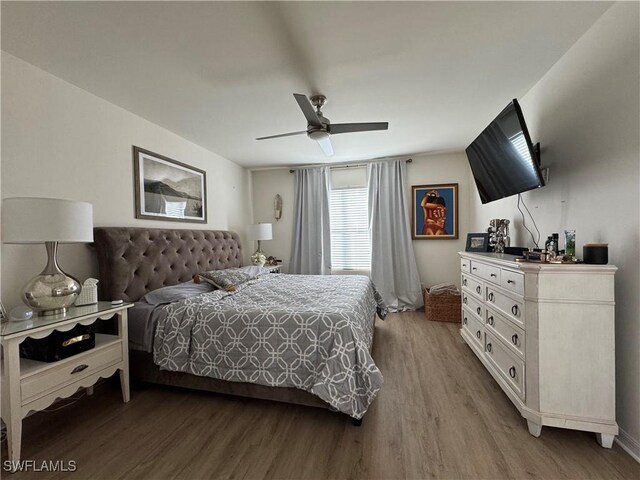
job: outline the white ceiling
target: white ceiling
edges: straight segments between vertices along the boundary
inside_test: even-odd
[[[2,49],[246,167],[339,162],[408,154],[464,149],[511,99],[523,96],[611,4],[585,2],[116,2],[2,2]],[[306,129],[306,122],[293,97],[292,93],[322,93],[329,98],[323,112],[333,123],[389,121],[389,131],[334,135],[332,139],[336,155],[326,159],[317,144],[303,135],[256,142],[256,137]]]

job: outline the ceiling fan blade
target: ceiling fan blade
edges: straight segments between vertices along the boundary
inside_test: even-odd
[[[333,156],[334,152],[330,139],[328,136],[325,137],[317,141],[326,156]]]
[[[322,124],[313,107],[309,100],[305,95],[301,94],[293,94],[310,126],[322,127]]]
[[[300,131],[283,134],[274,135],[270,136],[256,138],[256,140],[261,140],[277,138],[290,136],[302,134],[306,134],[307,132],[305,129],[304,131]]]
[[[373,122],[371,123],[354,123],[332,124],[328,125],[328,130],[330,134],[350,133],[357,132],[367,131],[382,130],[388,130],[388,122]]]

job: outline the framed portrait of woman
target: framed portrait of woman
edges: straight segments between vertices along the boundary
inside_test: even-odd
[[[450,183],[449,184],[417,185],[412,186],[412,236],[413,240],[440,239],[458,239],[458,183]]]

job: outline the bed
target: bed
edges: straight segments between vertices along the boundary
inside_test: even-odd
[[[217,290],[156,307],[140,301],[146,295],[164,287],[187,283],[199,272],[238,268],[242,266],[242,253],[238,235],[228,231],[150,229],[123,227],[101,227],[95,229],[94,235],[100,275],[100,294],[102,299],[132,302],[142,310],[153,311],[153,347],[130,349],[130,372],[133,378],[146,382],[326,408],[346,413],[358,424],[380,388],[383,377],[370,356],[373,340],[375,315],[383,317],[386,312],[377,292],[366,277],[310,276],[272,274],[252,278],[231,292]],[[130,315],[130,331],[137,325]]]

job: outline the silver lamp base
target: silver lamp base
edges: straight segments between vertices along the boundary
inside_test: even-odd
[[[258,240],[258,247],[257,249],[250,258],[253,264],[257,266],[264,266],[264,265],[266,261],[266,255],[265,257],[263,250],[262,252],[260,240]]]
[[[45,242],[48,258],[47,266],[41,273],[28,282],[23,289],[22,298],[24,303],[30,307],[40,315],[49,315],[65,313],[68,308],[74,304],[80,293],[81,289],[80,283],[74,278],[62,272],[57,263],[57,242]]]

